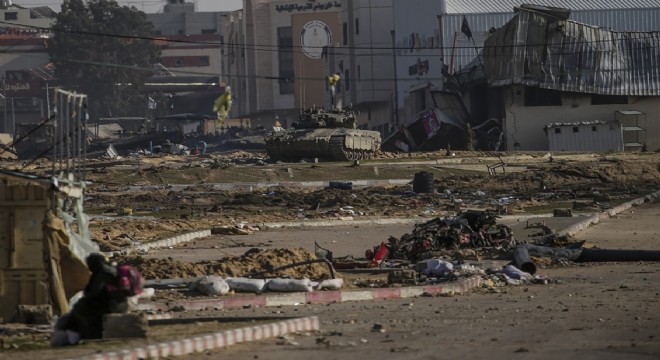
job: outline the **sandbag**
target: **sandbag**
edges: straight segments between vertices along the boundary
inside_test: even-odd
[[[240,292],[259,293],[265,290],[265,285],[266,281],[262,279],[240,278],[227,278],[226,280],[231,290],[236,292]]]
[[[339,278],[335,278],[337,279],[328,279],[321,281],[316,287],[315,285],[315,289],[320,290],[339,290],[343,285],[343,279]]]
[[[314,284],[308,279],[270,279],[267,283],[267,288],[269,291],[280,292],[310,292],[314,290],[313,286]]]
[[[230,289],[230,287],[227,282],[222,277],[216,276],[204,276],[193,284],[194,289],[201,292],[206,295],[215,296],[224,295],[228,293]]]

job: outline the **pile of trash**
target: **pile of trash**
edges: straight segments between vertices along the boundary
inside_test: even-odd
[[[468,210],[459,214],[460,215],[433,219],[424,223],[415,225],[412,233],[405,234],[399,239],[390,236],[387,246],[389,253],[389,258],[410,260],[415,261],[431,257],[433,251],[448,250],[455,250],[469,248],[483,248],[496,247],[504,249],[512,249],[516,244],[511,230],[508,226],[496,223],[497,216],[493,211],[483,210]]]

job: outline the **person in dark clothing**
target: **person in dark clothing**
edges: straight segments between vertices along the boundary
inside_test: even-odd
[[[83,295],[66,317],[62,317],[63,321],[56,324],[56,328],[62,330],[70,330],[79,333],[81,339],[97,339],[102,338],[103,328],[103,315],[111,313],[122,313],[128,311],[128,298],[127,294],[117,291],[111,291],[112,287],[116,285],[117,281],[117,267],[110,265],[102,254],[90,254],[86,259],[86,263],[91,273],[91,276],[84,290]]]

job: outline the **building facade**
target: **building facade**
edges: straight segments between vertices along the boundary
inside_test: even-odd
[[[607,0],[599,1],[577,0],[500,0],[496,1],[482,0],[440,0],[438,5],[442,8],[439,13],[440,31],[443,44],[443,56],[450,72],[464,70],[466,66],[473,61],[491,32],[507,23],[515,14],[514,9],[524,4],[564,8],[571,9],[570,20],[620,31],[652,31],[660,29],[660,0],[633,0],[623,1]],[[464,16],[474,37],[474,42],[461,31]]]
[[[620,121],[621,114],[636,114],[634,123],[624,125],[624,130],[630,130],[624,139],[627,144],[639,143],[639,147],[654,151],[660,148],[660,117],[657,111],[660,105],[659,36],[657,32],[628,32],[614,31],[570,20],[553,9],[533,8],[522,8],[505,26],[497,30],[486,40],[483,55],[485,81],[491,93],[479,100],[489,112],[487,116],[501,120],[506,136],[506,150],[549,150],[543,129],[549,124],[601,121],[609,122]]]
[[[301,108],[316,106],[321,107],[331,102],[325,79],[329,75],[326,70],[327,49],[336,44],[341,35],[339,16],[344,3],[340,1],[319,2],[282,0],[245,0],[243,5],[245,67],[248,92],[246,99],[237,99],[238,103],[245,102],[244,106],[252,119],[252,124],[270,127],[277,119],[285,126],[295,121]]]
[[[49,58],[46,42],[51,35],[50,28],[55,20],[56,13],[48,7],[25,8],[14,4],[10,1],[6,0],[0,2],[0,19],[4,20],[0,28],[0,50],[2,54],[0,58],[0,89],[2,96],[0,100],[0,132],[5,132],[13,134],[17,124],[29,122],[40,122],[45,116],[46,111],[45,96],[45,86],[46,82],[53,80],[52,69],[48,69]]]
[[[405,104],[410,101],[411,90],[419,85],[432,83],[441,88],[442,84],[442,73],[441,44],[438,29],[438,15],[441,9],[439,1],[421,0],[403,1],[383,0],[346,0],[346,8],[342,10],[342,43],[335,51],[339,53],[337,63],[346,68],[343,72],[346,86],[345,100],[357,107],[361,112],[366,114],[369,129],[380,131],[385,137],[394,130],[415,120],[406,115]],[[423,96],[416,100],[423,101]]]
[[[172,74],[181,76],[202,75],[219,75],[222,70],[222,49],[224,42],[223,32],[230,12],[197,12],[195,3],[182,0],[167,0],[162,13],[155,13],[147,14],[147,20],[154,25],[156,36],[162,37],[161,62]]]

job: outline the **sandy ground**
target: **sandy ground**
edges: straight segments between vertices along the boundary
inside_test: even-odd
[[[253,224],[274,221],[332,219],[338,207],[348,205],[366,213],[362,218],[429,216],[428,209],[440,212],[450,206],[446,189],[470,204],[493,205],[474,195],[476,190],[486,191],[488,201],[512,194],[519,199],[512,208],[514,214],[528,210],[549,211],[555,206],[568,207],[576,199],[582,203],[624,201],[657,190],[660,182],[660,154],[559,156],[551,163],[541,154],[507,157],[512,166],[524,167],[526,171],[487,176],[483,170],[494,158],[413,159],[406,164],[383,162],[377,163],[381,176],[371,166],[351,167],[332,164],[285,164],[251,165],[249,158],[227,165],[223,159],[143,159],[115,165],[99,164],[90,176],[97,181],[86,200],[86,210],[113,217],[126,206],[143,217],[91,221],[93,238],[103,244],[120,247],[135,241],[147,241],[190,231],[247,221]],[[329,359],[359,356],[366,359],[387,358],[582,358],[660,358],[660,289],[660,265],[656,263],[607,263],[539,269],[539,273],[561,283],[499,288],[498,292],[477,291],[464,296],[394,300],[378,302],[235,310],[200,315],[231,317],[248,316],[290,316],[319,315],[322,324],[320,333],[239,346],[189,358],[292,359],[315,357]],[[152,252],[145,258],[161,261],[164,268],[168,261],[215,261],[257,247],[269,248],[298,247],[311,252],[315,243],[332,250],[335,256],[363,256],[365,250],[387,239],[413,230],[411,224],[367,226],[355,225],[297,230],[268,230],[245,236],[215,236],[175,248]],[[434,171],[439,194],[411,197],[405,194],[411,187],[358,189],[353,192],[273,188],[252,193],[215,191],[206,184],[236,181],[280,181],[324,179],[411,178],[419,170]],[[586,230],[577,237],[603,248],[660,249],[658,220],[659,203],[634,209]],[[122,344],[92,343],[82,347],[52,350],[0,352],[0,359],[55,359],[79,356]],[[518,238],[524,238],[523,220],[506,220]],[[549,204],[538,190],[542,181],[550,188],[555,202]],[[148,186],[140,191],[127,191],[127,184]],[[190,184],[181,191],[169,188],[169,184]],[[386,332],[371,332],[374,323],[382,324]],[[465,172],[465,162],[481,172]],[[289,178],[287,168],[292,168],[296,178]],[[160,190],[149,189],[154,184],[165,186]],[[559,229],[565,222],[550,225]]]
[[[369,359],[505,358],[546,359],[657,359],[660,354],[660,263],[589,263],[539,269],[539,274],[559,282],[543,285],[509,286],[494,291],[485,289],[454,297],[428,297],[370,302],[350,302],[327,305],[307,305],[187,313],[183,316],[260,317],[302,316],[317,315],[321,321],[321,332],[238,345],[223,350],[188,356],[181,359],[215,359],[221,357],[236,359],[344,359],[348,356]],[[591,227],[577,236],[577,240],[584,240],[603,248],[631,248],[660,250],[659,228],[656,223],[660,212],[660,202],[635,208]],[[1,358],[25,360],[37,357],[43,360],[85,355],[112,345],[92,342],[83,347],[31,352],[10,352],[2,354]],[[367,239],[395,232],[395,227],[325,229],[331,233],[358,232]],[[377,323],[383,326],[385,332],[375,332],[371,329]],[[129,344],[140,344],[135,339]]]
[[[394,224],[365,224],[366,220],[356,220],[360,223],[352,226],[351,221],[345,221],[343,225],[323,227],[306,227],[293,229],[287,228],[276,228],[257,231],[248,235],[215,235],[194,241],[169,249],[152,250],[145,258],[170,258],[174,260],[189,262],[216,260],[228,257],[241,255],[250,249],[256,247],[264,249],[287,248],[302,248],[312,252],[316,250],[315,243],[325,249],[332,251],[335,258],[346,257],[363,258],[366,250],[385,242],[392,236],[399,238],[404,234],[410,233],[416,223],[422,223],[432,218],[409,218],[407,219],[391,219]],[[579,215],[569,218],[559,218],[548,216],[503,216],[497,223],[510,226],[517,240],[524,241],[530,233],[538,231],[537,229],[525,229],[527,222],[531,224],[545,222],[547,226],[558,230],[583,220],[585,215]]]
[[[288,315],[318,315],[321,320],[321,333],[309,336],[296,336],[286,341],[274,340],[242,345],[224,351],[188,357],[192,360],[225,356],[235,359],[344,359],[348,356],[364,359],[435,359],[439,358],[494,359],[658,359],[660,353],[660,263],[603,263],[541,269],[539,274],[562,281],[558,284],[505,287],[498,293],[474,292],[464,296],[392,300],[369,303],[352,302],[322,306],[283,307],[276,310]],[[660,250],[658,219],[660,202],[636,208],[590,228],[576,237],[603,248],[631,248]],[[230,311],[228,316],[273,314],[273,308]],[[375,323],[383,324],[385,333],[371,331]]]

